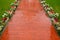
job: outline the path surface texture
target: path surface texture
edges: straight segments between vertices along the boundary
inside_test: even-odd
[[[40,0],[21,0],[21,1],[18,6],[17,11],[16,9],[15,13],[8,24],[6,29],[2,36],[1,35],[1,40],[60,40],[59,37],[58,37],[56,32],[50,21],[50,20],[46,15],[46,13],[43,8],[39,1]]]

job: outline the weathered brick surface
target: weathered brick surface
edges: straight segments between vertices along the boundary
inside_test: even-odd
[[[4,33],[3,34],[1,40],[59,40],[57,35],[52,25],[51,24],[50,20],[49,19],[45,14],[45,11],[44,11],[42,6],[41,5],[38,0],[22,0],[17,9],[14,16],[12,18],[7,26],[8,27]]]

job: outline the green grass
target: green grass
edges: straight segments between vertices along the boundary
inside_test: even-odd
[[[14,0],[0,0],[0,20],[2,16],[2,15],[6,9],[7,10],[10,9],[10,5],[13,1],[14,3]]]
[[[47,3],[52,7],[53,7],[54,11],[60,13],[60,0],[46,0]]]
[[[60,0],[45,0],[54,10],[55,12],[59,13],[58,19],[60,22]]]

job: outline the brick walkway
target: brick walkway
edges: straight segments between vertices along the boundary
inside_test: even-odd
[[[17,9],[15,12],[15,14],[12,18],[7,26],[7,28],[3,34],[1,38],[1,40],[59,40],[57,35],[52,25],[51,24],[50,20],[49,19],[45,14],[45,12],[42,7],[38,0],[22,0]]]

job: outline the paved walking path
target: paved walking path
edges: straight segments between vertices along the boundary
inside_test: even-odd
[[[60,39],[58,39],[58,37],[55,30],[52,25],[49,19],[46,15],[44,10],[43,9],[43,8],[39,2],[38,0],[22,0],[17,9],[15,12],[15,14],[10,21],[7,26],[7,28],[3,34],[2,36],[2,40],[55,40],[60,40]]]

